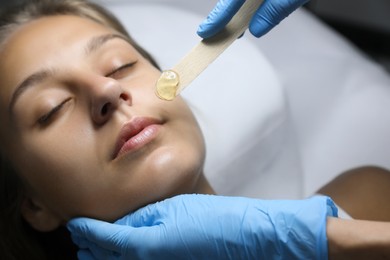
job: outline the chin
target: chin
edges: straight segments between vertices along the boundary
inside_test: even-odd
[[[175,195],[179,194],[195,192],[195,188],[199,179],[199,178],[203,171],[204,161],[204,156],[194,151],[188,150],[184,153],[177,151],[173,151],[169,148],[162,148],[154,154],[153,162],[147,166],[150,167],[150,172],[153,172],[157,187],[166,187],[166,191],[165,194]]]

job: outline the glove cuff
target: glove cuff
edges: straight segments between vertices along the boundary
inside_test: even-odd
[[[304,200],[275,201],[272,207],[268,207],[268,216],[274,227],[276,238],[273,255],[268,257],[271,259],[281,258],[286,259],[328,259],[328,246],[326,232],[327,217],[337,217],[337,208],[331,199],[325,196],[314,196]]]

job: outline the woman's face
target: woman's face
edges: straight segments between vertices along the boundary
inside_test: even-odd
[[[192,113],[180,97],[171,102],[163,101],[156,97],[154,87],[160,72],[136,51],[124,38],[111,29],[84,18],[64,15],[40,18],[21,27],[9,37],[0,52],[0,77],[2,82],[0,92],[0,112],[2,128],[2,147],[6,147],[6,153],[25,182],[31,195],[52,210],[53,214],[64,220],[80,215],[109,220],[113,220],[141,206],[169,196],[181,193],[198,192],[204,159],[204,146],[202,136]]]

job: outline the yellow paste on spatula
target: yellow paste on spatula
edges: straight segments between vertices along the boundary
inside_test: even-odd
[[[156,92],[158,97],[162,99],[170,101],[174,99],[176,95],[180,80],[179,79],[179,75],[175,72],[171,70],[167,70],[162,73],[156,84]]]

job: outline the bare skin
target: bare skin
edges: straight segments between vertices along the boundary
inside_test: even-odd
[[[355,219],[382,221],[390,221],[390,206],[389,202],[390,194],[390,172],[383,168],[367,166],[353,169],[342,174],[337,177],[318,191],[318,193],[330,196],[336,203]]]
[[[42,17],[22,25],[10,35],[0,49],[0,76],[2,80],[0,91],[0,118],[2,123],[0,140],[2,152],[9,159],[24,182],[27,195],[21,209],[22,214],[31,226],[40,231],[52,231],[72,217],[83,215],[105,220],[114,220],[135,209],[166,197],[184,193],[211,193],[212,191],[203,174],[205,151],[203,136],[193,115],[183,99],[179,97],[171,102],[160,100],[155,94],[154,86],[161,72],[149,62],[120,34],[112,29],[87,19],[70,15]]]
[[[347,220],[336,218],[329,218],[327,222],[327,233],[329,249],[329,259],[390,259],[390,221],[390,206],[387,199],[390,198],[390,172],[382,168],[370,166],[366,166],[350,170],[340,175],[333,180],[318,191],[318,193],[330,196],[333,200],[351,216],[355,220]]]
[[[334,260],[339,260],[352,259],[356,260],[361,259],[390,259],[390,223],[388,222],[371,221],[363,220],[347,220],[336,218],[329,218],[327,222],[327,232],[329,255],[329,259]]]

